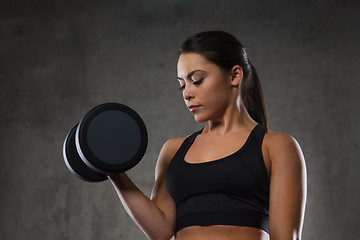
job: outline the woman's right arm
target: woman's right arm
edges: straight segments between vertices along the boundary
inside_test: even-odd
[[[164,144],[159,154],[156,166],[155,175],[155,181],[150,200],[134,183],[133,183],[126,173],[122,173],[109,176],[109,178],[115,189],[124,207],[129,215],[145,234],[150,239],[168,240],[174,235],[176,211],[175,202],[169,194],[166,187],[165,178],[168,166],[179,146],[179,139],[171,139]]]

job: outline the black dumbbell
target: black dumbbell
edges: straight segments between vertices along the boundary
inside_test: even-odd
[[[66,137],[63,146],[63,157],[66,165],[72,174],[83,180],[91,182],[100,182],[108,179],[107,175],[126,171],[135,166],[142,158],[146,151],[148,139],[146,127],[142,119],[134,110],[127,106],[119,103],[106,103],[95,107],[87,113],[83,119],[75,126],[71,130]]]

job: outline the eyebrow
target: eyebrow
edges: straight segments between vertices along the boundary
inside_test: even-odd
[[[188,73],[187,78],[190,79],[195,73],[200,71],[201,72],[206,72],[202,70],[193,70],[195,71],[190,71],[192,72]],[[182,78],[178,77],[176,78],[179,80],[184,80]]]

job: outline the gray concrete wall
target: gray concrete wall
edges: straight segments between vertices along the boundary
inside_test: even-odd
[[[358,72],[360,64],[359,2],[354,1],[125,1],[0,1],[0,145],[0,239],[146,239],[124,210],[109,182],[94,184],[81,181],[70,174],[62,159],[62,144],[67,133],[88,110],[98,104],[110,101],[120,102],[132,106],[143,118],[149,130],[149,146],[142,162],[128,173],[134,181],[149,197],[154,179],[154,168],[160,148],[167,139],[186,135],[203,127],[194,121],[183,102],[176,78],[176,62],[177,48],[184,39],[196,32],[215,29],[229,31],[238,37],[246,47],[252,61],[257,68],[262,81],[269,118],[269,129],[293,135],[302,146],[308,169],[308,197],[303,236],[305,240],[357,239],[359,235],[360,197],[359,125],[360,81]]]

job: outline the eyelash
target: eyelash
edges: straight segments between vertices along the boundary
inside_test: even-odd
[[[192,83],[195,85],[200,85],[202,83],[203,79],[201,79]],[[179,90],[183,90],[185,87],[185,85],[184,85],[180,87]]]

